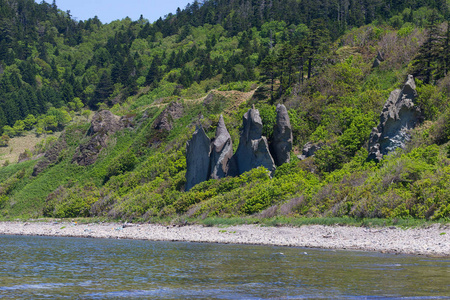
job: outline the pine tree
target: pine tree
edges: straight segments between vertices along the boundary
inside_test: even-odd
[[[111,80],[110,76],[106,70],[102,74],[101,78],[94,92],[94,94],[92,98],[88,104],[92,109],[97,109],[98,107],[98,103],[105,102],[111,94],[113,91],[113,84]]]
[[[146,79],[146,84],[149,85],[150,85],[157,82],[159,79],[159,66],[161,63],[158,55],[156,55],[153,59],[150,67],[147,74]]]
[[[442,40],[441,33],[439,28],[437,11],[433,10],[428,21],[427,30],[427,36],[426,40],[420,48],[418,53],[413,62],[413,75],[422,79],[424,83],[428,84],[432,82],[432,80],[438,78],[439,70],[437,63],[440,59],[442,51]]]
[[[261,66],[263,70],[263,73],[270,82],[271,84],[271,101],[273,104],[274,100],[274,84],[277,70],[276,57],[274,53],[270,53],[270,54],[266,56],[264,60],[261,62]]]

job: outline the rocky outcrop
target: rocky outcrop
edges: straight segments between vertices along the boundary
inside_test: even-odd
[[[228,176],[237,176],[260,166],[264,167],[272,173],[276,168],[274,160],[270,152],[268,141],[262,134],[263,126],[261,118],[257,109],[253,108],[247,111],[243,118],[243,129],[241,133],[239,147],[233,156],[233,149],[231,137],[225,125],[224,120],[222,115],[220,116],[215,137],[211,143],[202,127],[197,128],[192,138],[187,144],[186,158],[187,162],[186,182],[186,191],[190,190],[194,185],[209,179],[219,179]],[[277,121],[274,130],[274,139],[271,146],[273,153],[277,156],[277,160],[280,165],[290,160],[290,151],[292,148],[292,132],[288,114],[284,105],[277,105]]]
[[[414,105],[414,101],[417,96],[416,88],[413,76],[409,75],[407,81],[402,89],[394,90],[385,104],[380,116],[380,124],[372,130],[369,141],[369,160],[379,161],[388,153],[398,148],[404,148],[406,142],[410,139],[410,135],[409,131],[415,127],[420,122],[422,118],[420,109]]]
[[[210,139],[206,135],[204,130],[201,126],[197,128],[192,137],[187,143],[186,150],[186,162],[187,166],[186,177],[186,183],[185,190],[188,191],[195,185],[204,181],[208,180],[210,173]]]
[[[228,173],[229,162],[233,155],[233,150],[231,137],[225,125],[224,120],[222,115],[220,115],[219,122],[216,131],[215,139],[211,142],[211,171],[210,178],[215,179],[226,177]]]
[[[107,142],[110,136],[116,132],[124,128],[122,120],[117,116],[106,110],[103,110],[95,114],[91,122],[91,125],[86,135],[91,138],[85,143],[81,144],[76,150],[71,162],[79,165],[84,166],[92,165],[97,159],[99,154],[103,148],[107,147]]]
[[[382,62],[386,59],[384,59],[384,54],[378,50],[377,55],[373,63],[373,66],[371,67],[375,68],[378,67],[381,63]]]
[[[88,136],[93,136],[96,134],[110,134],[123,129],[123,124],[120,118],[107,110],[103,110],[98,112],[93,116],[90,127],[87,133]]]
[[[277,114],[276,123],[275,127],[274,127],[273,140],[271,144],[271,148],[274,160],[276,165],[279,166],[285,163],[290,161],[290,152],[292,148],[293,139],[292,130],[288,113],[286,108],[283,104],[278,104],[276,110]]]
[[[182,103],[176,102],[171,102],[163,111],[158,117],[153,124],[154,129],[159,130],[164,130],[168,131],[172,130],[173,126],[173,121],[178,119],[182,117],[183,113],[183,107]]]
[[[315,152],[323,147],[324,143],[320,142],[316,143],[308,142],[304,145],[301,155],[297,155],[300,160],[303,160],[309,157],[314,156]]]
[[[238,175],[242,174],[254,168],[262,166],[266,168],[272,173],[276,167],[273,159],[270,153],[268,143],[266,137],[262,136],[263,124],[257,109],[252,108],[243,116],[243,130],[240,137],[240,142],[234,158],[237,166]]]
[[[49,166],[58,162],[60,155],[63,150],[67,148],[67,144],[65,138],[65,132],[63,132],[57,141],[46,151],[42,160],[41,160],[35,165],[33,169],[32,176],[36,176],[41,173]]]

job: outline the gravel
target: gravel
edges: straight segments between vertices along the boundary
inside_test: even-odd
[[[11,235],[57,236],[74,237],[132,239],[159,241],[173,241],[219,243],[272,245],[298,247],[373,251],[385,253],[396,253],[446,257],[450,257],[450,225],[444,226],[437,224],[424,228],[415,228],[405,229],[394,227],[366,228],[358,227],[310,225],[295,228],[289,227],[263,227],[256,225],[243,225],[224,227],[206,227],[198,225],[182,226],[169,226],[150,224],[133,224],[105,223],[79,224],[71,222],[0,222],[0,234]]]

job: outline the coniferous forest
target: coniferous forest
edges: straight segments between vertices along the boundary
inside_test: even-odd
[[[74,217],[96,217],[132,221],[183,221],[238,217],[267,218],[302,217],[450,220],[450,19],[449,2],[445,0],[398,1],[388,0],[357,1],[353,0],[216,0],[196,1],[151,23],[143,15],[137,21],[126,17],[105,25],[96,17],[79,22],[53,4],[28,0],[0,0],[0,151],[0,218]],[[277,104],[284,104],[288,110],[293,136],[293,145],[290,162],[279,166],[272,174],[261,166],[239,176],[207,180],[186,191],[186,143],[200,125],[212,139],[221,114],[231,137],[235,151],[238,147],[243,115],[253,106],[259,111],[263,125],[263,135],[273,140]],[[413,75],[417,94],[413,104],[421,111],[417,126],[407,132],[405,144],[377,161],[368,159],[371,131],[380,123],[380,115],[392,91],[403,87],[409,75]],[[97,131],[92,124],[108,119],[116,125]],[[21,140],[28,146],[19,153],[13,142]],[[10,161],[4,157],[15,152],[19,160]]]

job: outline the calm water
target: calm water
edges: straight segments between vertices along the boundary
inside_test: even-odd
[[[438,299],[450,296],[450,259],[440,259],[403,255],[390,255],[374,253],[320,250],[296,248],[186,243],[175,243],[140,241],[38,237],[0,236],[0,298],[41,299],[49,298],[92,299],[142,298],[161,299],[189,298],[196,299],[272,299],[331,298],[352,299],[402,297],[417,299],[433,297]]]

